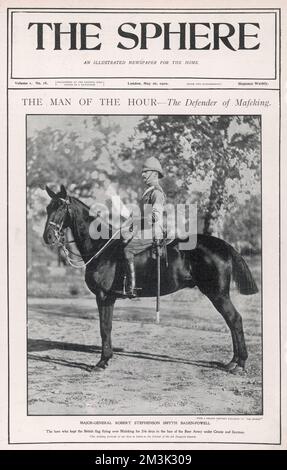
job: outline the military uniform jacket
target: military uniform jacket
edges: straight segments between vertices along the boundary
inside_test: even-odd
[[[165,200],[166,200],[164,192],[160,185],[155,185],[147,188],[144,192],[142,196],[141,204],[142,214],[146,222],[148,228],[152,225],[153,233],[153,238],[158,239],[162,239],[164,232],[164,214]]]

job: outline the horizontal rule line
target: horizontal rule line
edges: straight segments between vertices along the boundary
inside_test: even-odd
[[[53,116],[94,116],[96,115],[101,117],[102,113],[96,113],[98,114],[92,113],[43,113],[45,114],[37,113],[27,113],[26,116]],[[142,113],[123,113],[117,114],[113,113],[109,113],[110,116],[156,116],[159,114],[149,113],[144,113],[140,112]],[[243,114],[238,113],[234,114],[224,114],[224,116],[244,116],[247,114]],[[209,113],[204,115],[208,116],[218,116],[218,114],[214,113]],[[251,115],[254,116],[260,117],[263,115],[254,113]],[[162,116],[170,116],[170,113],[163,113]],[[185,116],[185,113],[181,113],[177,115],[180,115]],[[41,416],[47,416],[45,415],[38,415]],[[141,416],[139,415],[132,415],[135,416]],[[249,414],[245,415],[249,417]],[[192,416],[197,416],[195,415],[189,415]],[[226,416],[224,415],[219,415],[222,416]],[[114,416],[116,415],[112,415],[110,416]],[[101,415],[96,415],[99,416]],[[125,415],[120,415],[123,416]]]
[[[257,81],[262,80],[266,80],[270,81],[277,80],[277,77],[273,78],[246,78],[234,77],[236,78],[216,77],[12,77],[11,75],[10,79],[13,80],[104,80],[102,79],[111,80],[121,80],[119,79],[128,80],[155,79],[158,80],[218,80],[252,80]]]
[[[128,90],[149,91],[161,91],[174,90],[178,91],[183,90],[187,91],[200,90],[213,90],[217,91],[218,90],[222,91],[227,90],[234,90],[232,91],[241,90],[246,90],[250,91],[254,90],[267,91],[280,91],[280,88],[263,88],[248,87],[240,88],[236,87],[232,88],[228,88],[222,87],[223,88],[213,87],[208,87],[210,88],[202,87],[176,88],[172,87],[166,88],[132,88],[134,87],[118,88],[115,87],[111,88],[106,88],[74,87],[16,87],[8,87],[8,90],[14,90],[18,91],[29,90],[81,90],[81,91],[85,90],[102,91],[121,90],[121,91],[125,90],[130,91]]]
[[[139,441],[129,440],[131,441],[103,441],[105,440],[97,442],[112,444],[115,443],[123,444],[128,443],[126,444],[135,443],[146,443],[161,444],[165,443],[167,444],[171,443],[182,444],[230,444],[234,446],[235,442],[219,441],[220,442],[214,441],[204,441],[200,442],[188,441],[154,441],[150,440],[146,441],[143,440]],[[48,441],[42,440],[44,441],[37,441],[35,442],[29,441],[28,444],[60,444],[58,445],[65,444],[88,444],[95,443],[92,441]],[[236,445],[244,445],[248,444],[253,445],[281,445],[281,440],[278,442],[236,442]],[[26,444],[28,443],[26,441],[20,442],[13,441],[9,441],[9,444],[17,445]],[[65,415],[68,416],[82,416],[80,415]],[[120,416],[131,416],[129,415],[117,415]],[[56,416],[62,416],[61,414]],[[52,415],[46,415],[49,416],[54,416]],[[152,415],[146,415],[149,416],[154,416]],[[84,416],[89,416],[88,414]],[[169,416],[168,414],[164,416]]]
[[[17,12],[21,11],[25,12],[26,10],[31,13],[33,9],[36,13],[43,12],[43,13],[48,12],[58,11],[69,12],[74,13],[74,12],[97,11],[97,13],[104,12],[110,13],[120,12],[140,12],[142,11],[147,12],[151,12],[160,13],[158,12],[182,13],[188,12],[189,13],[193,11],[205,13],[232,13],[234,10],[237,13],[249,13],[255,12],[270,13],[279,12],[281,8],[227,8],[201,8],[203,9],[195,8],[184,9],[176,8],[163,8],[159,9],[155,8],[55,8],[47,8],[27,7],[23,8],[17,7],[14,8],[10,7],[8,11],[13,11]]]

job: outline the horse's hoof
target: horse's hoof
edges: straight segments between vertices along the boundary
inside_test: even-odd
[[[238,366],[237,362],[233,361],[231,361],[226,365],[224,366],[225,370],[228,370],[226,371],[231,372],[237,368]]]
[[[238,365],[234,369],[230,370],[230,374],[231,373],[235,375],[241,376],[245,376],[247,373],[246,369],[245,368]]]
[[[99,373],[103,372],[104,368],[102,367],[100,367],[96,365],[92,367],[91,366],[90,373]]]
[[[91,375],[95,375],[99,374],[103,372],[103,369],[96,367],[98,366],[94,366],[90,368],[89,372]]]
[[[96,366],[91,367],[91,372],[101,372],[106,368],[106,364],[100,362],[95,365]]]
[[[108,366],[108,362],[103,360],[100,360],[96,365],[95,367],[100,369],[104,369]]]

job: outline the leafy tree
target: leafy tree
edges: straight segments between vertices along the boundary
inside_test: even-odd
[[[41,213],[40,205],[43,209],[43,197],[39,188],[44,189],[46,184],[57,190],[60,184],[63,184],[78,197],[91,196],[95,190],[103,185],[104,181],[110,179],[113,174],[117,172],[117,157],[118,153],[117,134],[119,127],[103,117],[93,117],[93,120],[83,120],[82,127],[77,124],[77,130],[64,130],[51,126],[38,131],[27,140],[27,172],[28,206],[36,215]]]
[[[245,203],[234,207],[232,211],[226,215],[223,230],[223,238],[237,247],[237,249],[245,254],[259,253],[261,249],[261,221],[260,200],[259,196],[252,195],[249,200],[245,201]],[[240,234],[240,239],[238,239],[238,234]]]
[[[139,123],[136,136],[122,152],[120,157],[134,160],[134,172],[138,172],[144,159],[151,155],[159,157],[170,180],[174,181],[177,187],[177,192],[173,191],[176,198],[175,202],[182,201],[193,202],[196,193],[199,207],[204,217],[204,232],[209,234],[213,231],[222,209],[226,210],[239,201],[249,197],[251,192],[258,192],[257,184],[259,179],[260,165],[260,124],[257,116],[167,116],[146,116]]]
[[[203,218],[205,233],[215,233],[219,226],[223,227],[227,214],[259,193],[260,159],[260,122],[258,116],[189,116],[180,115],[160,116],[144,116],[135,126],[135,132],[128,140],[120,141],[119,136],[122,127],[107,116],[95,116],[91,118],[77,118],[77,127],[66,127],[55,124],[31,134],[27,143],[27,161],[28,207],[32,214],[42,217],[46,203],[44,193],[38,188],[44,188],[46,184],[58,189],[60,183],[65,184],[70,192],[79,197],[94,196],[99,189],[110,183],[115,183],[125,202],[134,202],[139,199],[142,189],[139,183],[143,160],[152,155],[159,157],[162,163],[167,177],[162,181],[170,202],[196,202]],[[123,117],[122,128],[126,124]]]

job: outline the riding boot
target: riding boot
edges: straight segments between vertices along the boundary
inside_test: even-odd
[[[137,296],[136,291],[136,284],[135,271],[134,262],[133,258],[128,258],[127,260],[126,258],[127,270],[127,282],[126,293],[127,297],[131,298],[135,298]]]

